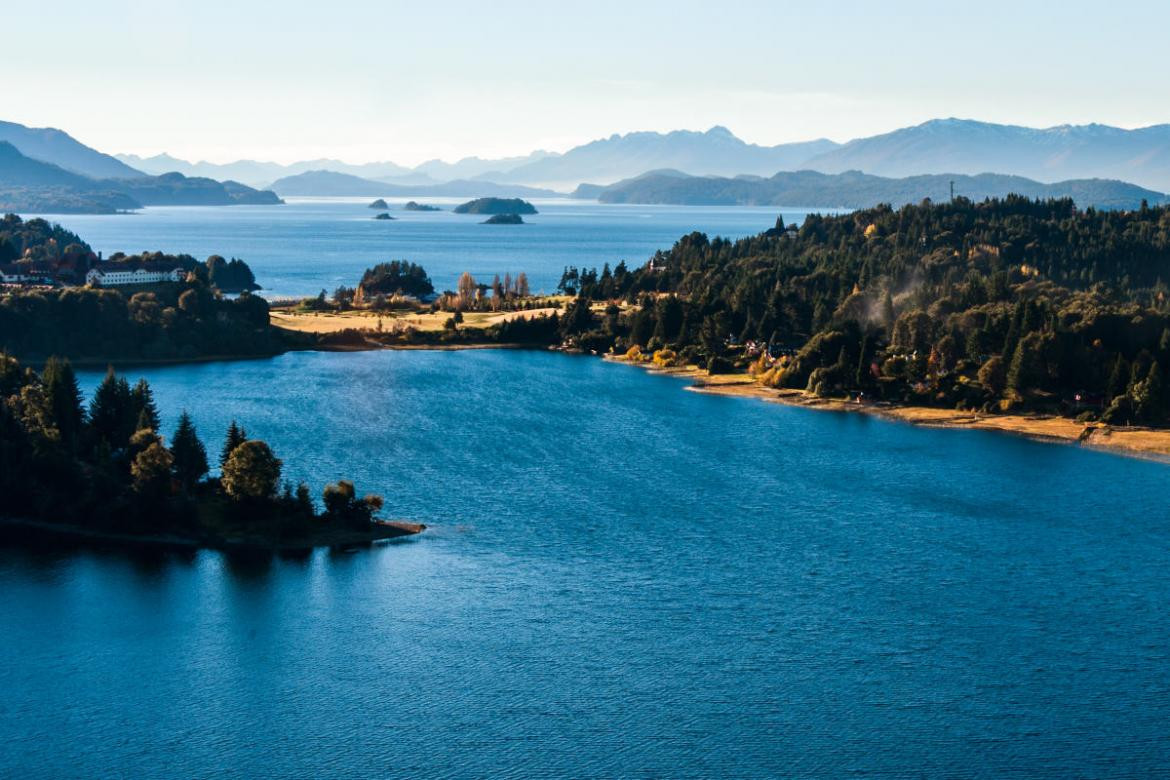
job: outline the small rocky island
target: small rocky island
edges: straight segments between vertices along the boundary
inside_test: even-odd
[[[388,213],[384,212],[376,215],[373,219],[380,220],[394,220],[395,218]]]
[[[457,206],[453,211],[460,214],[509,215],[532,215],[538,213],[536,208],[530,203],[518,198],[501,198],[487,197],[473,200]]]
[[[441,211],[441,209],[436,206],[428,204],[421,204],[412,200],[403,205],[403,209],[408,211],[431,212]]]
[[[373,209],[387,210],[389,206],[385,200],[380,198],[369,204],[368,208]]]
[[[516,225],[525,224],[522,218],[519,214],[495,214],[480,224],[503,225]]]

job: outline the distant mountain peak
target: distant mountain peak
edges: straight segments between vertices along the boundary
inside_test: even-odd
[[[54,128],[33,128],[13,122],[0,121],[0,140],[9,142],[25,156],[31,159],[51,163],[68,171],[95,179],[108,178],[126,179],[140,177],[144,174],[112,156],[104,154],[81,143],[64,131]]]
[[[804,167],[828,173],[839,173],[853,168],[879,176],[900,177],[950,172],[969,175],[991,172],[1019,175],[1042,183],[1096,178],[1121,180],[1161,191],[1170,190],[1170,126],[1159,125],[1131,130],[1096,123],[1038,128],[951,117],[936,119],[875,136],[857,139],[809,159]]]

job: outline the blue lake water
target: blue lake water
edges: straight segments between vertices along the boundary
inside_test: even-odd
[[[643,264],[657,249],[669,248],[678,238],[694,230],[735,238],[755,234],[773,226],[780,212],[788,223],[804,221],[806,208],[635,206],[564,200],[534,201],[540,214],[524,217],[527,225],[483,225],[484,216],[451,214],[460,200],[424,199],[444,209],[439,212],[410,212],[400,209],[405,198],[389,199],[395,221],[374,221],[368,198],[292,199],[280,206],[200,207],[151,207],[130,215],[46,216],[72,230],[102,253],[151,251],[186,252],[201,260],[212,254],[240,257],[249,263],[268,297],[316,295],[322,288],[331,293],[339,285],[356,286],[363,270],[381,261],[404,259],[424,265],[438,289],[454,289],[458,276],[466,270],[487,284],[495,274],[526,272],[533,292],[553,291],[565,266],[596,267],[625,260],[633,267]]]
[[[685,392],[681,381],[591,359],[538,351],[294,353],[269,360],[148,369],[169,431],[185,406],[214,452],[231,417],[274,446],[289,476],[313,485],[346,475],[386,498],[392,513],[431,525],[422,537],[352,554],[318,551],[305,559],[237,560],[211,551],[181,557],[0,548],[0,777],[114,777],[1154,777],[1170,773],[1170,592],[1165,465],[987,433],[927,430],[872,419]],[[101,377],[82,374],[87,395]]]

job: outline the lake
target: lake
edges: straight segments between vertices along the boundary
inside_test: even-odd
[[[424,265],[438,290],[454,289],[460,273],[468,270],[480,281],[490,284],[493,274],[526,272],[533,292],[553,292],[565,266],[597,267],[626,260],[631,267],[642,266],[656,250],[669,248],[679,237],[696,230],[732,238],[756,234],[773,226],[781,212],[787,223],[802,222],[808,208],[610,205],[561,199],[534,200],[540,214],[524,217],[526,225],[481,225],[486,216],[451,214],[459,199],[419,198],[444,209],[438,212],[410,212],[400,208],[406,198],[388,199],[394,221],[374,220],[369,198],[289,199],[286,205],[221,207],[152,207],[135,214],[46,216],[74,231],[105,257],[119,250],[130,254],[145,251],[185,252],[201,260],[213,254],[243,258],[252,268],[265,296],[272,298],[312,296],[325,288],[330,295],[339,285],[356,286],[364,270],[379,262],[400,258]]]
[[[294,353],[266,360],[146,369],[171,434],[178,411],[187,407],[213,453],[233,417],[273,445],[291,479],[308,479],[314,492],[340,476],[387,497],[387,513],[430,524],[423,536],[352,553],[321,550],[303,558],[241,559],[207,551],[188,555],[0,548],[0,739],[0,777],[795,777],[890,776],[1149,777],[1170,772],[1170,584],[1165,465],[983,432],[920,429],[880,420],[686,392],[682,381],[583,356],[489,350],[456,352]],[[101,374],[81,374],[87,396]]]

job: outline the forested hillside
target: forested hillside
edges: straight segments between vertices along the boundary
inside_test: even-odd
[[[860,394],[898,402],[993,410],[1031,408],[1103,417],[1107,421],[1161,423],[1167,419],[1166,370],[1170,365],[1170,310],[1166,282],[1170,277],[1170,208],[1142,208],[1128,212],[1078,210],[1071,200],[1036,201],[1014,196],[1001,200],[874,208],[834,217],[811,215],[801,227],[779,225],[760,235],[734,242],[693,232],[637,270],[566,271],[561,287],[580,297],[561,320],[564,335],[590,349],[666,349],[666,359],[707,362],[716,370],[733,363],[753,370],[765,385],[801,388],[823,395]],[[619,318],[615,308],[599,323],[585,302],[621,298],[642,304]]]

